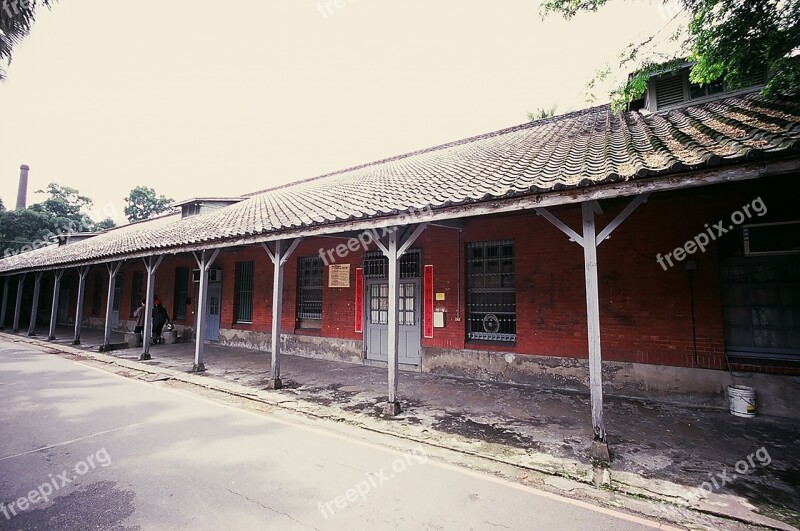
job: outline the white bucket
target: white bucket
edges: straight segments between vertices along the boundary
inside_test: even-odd
[[[755,390],[751,387],[739,385],[731,385],[727,387],[728,393],[730,413],[736,416],[743,417],[754,417],[756,409],[755,394]]]

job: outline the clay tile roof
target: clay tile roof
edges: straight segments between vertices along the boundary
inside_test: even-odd
[[[121,227],[70,245],[42,249],[0,260],[0,273],[84,262],[93,259],[114,259],[137,253],[179,250],[183,247],[319,226],[351,220],[393,215],[411,208],[437,208],[671,174],[723,163],[733,164],[761,154],[790,155],[800,151],[800,103],[795,99],[768,101],[753,93],[703,104],[651,114],[632,112],[613,113],[609,106],[594,107],[394,157],[247,195],[245,200],[210,213],[184,218],[175,215]]]

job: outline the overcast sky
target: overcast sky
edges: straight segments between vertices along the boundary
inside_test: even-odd
[[[175,199],[207,195],[235,195],[526,122],[526,112],[556,104],[561,111],[585,108],[584,85],[605,62],[614,64],[618,52],[629,42],[660,29],[668,20],[659,1],[613,1],[597,14],[581,15],[569,23],[555,16],[540,20],[537,0],[472,1],[458,0],[340,0],[341,9],[315,0],[243,0],[236,2],[185,0],[61,0],[51,11],[41,11],[31,35],[17,48],[5,83],[0,83],[0,198],[13,209],[20,163],[30,164],[29,204],[44,199],[32,192],[53,181],[79,189],[100,207],[112,204],[122,222],[123,197],[136,185],[146,185]]]

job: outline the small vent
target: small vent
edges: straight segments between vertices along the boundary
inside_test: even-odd
[[[683,77],[680,75],[673,75],[675,76],[666,77],[656,80],[655,84],[657,108],[660,108],[671,105],[679,104],[684,102],[684,88]]]

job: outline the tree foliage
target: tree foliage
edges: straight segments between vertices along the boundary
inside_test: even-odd
[[[690,79],[693,83],[708,84],[722,78],[727,86],[734,89],[748,85],[751,79],[769,72],[770,77],[762,93],[769,97],[796,91],[800,83],[800,64],[796,57],[800,52],[800,0],[671,0],[678,8],[670,21],[674,21],[684,12],[689,18],[688,26],[678,25],[666,39],[678,44],[676,53],[669,55],[655,49],[657,34],[649,37],[642,42],[632,43],[620,55],[619,67],[634,73],[611,93],[612,101],[617,108],[643,95],[646,89],[647,79],[652,75],[674,70],[687,60],[691,62]],[[609,0],[546,0],[541,6],[542,15],[559,14],[568,20],[582,12],[595,12]],[[601,70],[588,84],[591,89],[610,74],[610,68]]]
[[[49,244],[54,237],[74,232],[93,232],[114,227],[114,221],[110,217],[95,223],[86,212],[92,205],[92,200],[80,194],[76,189],[51,182],[45,189],[36,192],[49,194],[46,199],[27,208],[12,210],[0,210],[0,256],[5,257],[16,253],[38,248]]]
[[[157,196],[154,189],[143,186],[138,186],[130,191],[129,195],[125,199],[126,205],[124,212],[130,222],[145,220],[155,215],[172,210],[168,205],[174,202],[174,199],[168,198],[163,195]]]
[[[555,116],[557,113],[557,105],[553,105],[548,108],[540,108],[533,112],[528,112],[528,118],[531,122]]]
[[[37,190],[36,193],[47,193],[50,197],[38,204],[31,205],[31,208],[48,212],[58,218],[67,218],[82,222],[85,216],[81,211],[92,206],[92,201],[89,197],[81,195],[76,189],[67,186],[63,186],[56,183],[51,183],[43,190]]]
[[[13,47],[29,34],[34,22],[36,9],[40,6],[50,7],[56,0],[1,0],[0,5],[0,63],[11,63]],[[0,81],[5,79],[5,68],[0,64]]]

